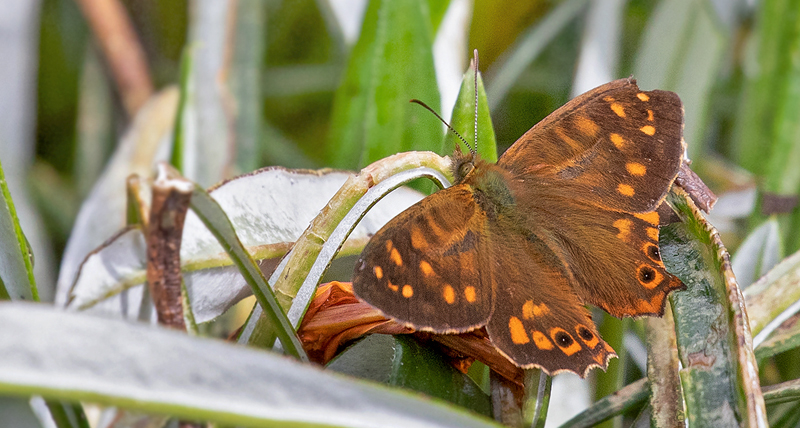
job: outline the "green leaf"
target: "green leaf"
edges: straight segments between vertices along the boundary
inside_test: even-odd
[[[426,0],[430,14],[431,23],[433,30],[434,34],[436,33],[443,20],[446,13],[451,3],[449,0]]]
[[[773,268],[781,260],[782,245],[779,227],[779,223],[776,218],[772,216],[752,231],[739,246],[738,250],[732,259],[732,267],[736,275],[737,280],[744,290]]]
[[[440,149],[442,130],[441,125],[433,115],[408,101],[414,98],[420,99],[435,110],[439,110],[439,96],[435,75],[432,52],[433,33],[426,1],[420,0],[399,1],[372,0],[368,5],[359,39],[352,52],[342,85],[338,89],[335,96],[331,126],[331,138],[327,147],[327,163],[334,167],[356,169],[393,154],[411,150],[427,150],[436,151]]]
[[[658,428],[665,428],[674,426],[675,421],[685,419],[684,401],[680,383],[679,370],[680,362],[678,357],[675,326],[670,306],[667,307],[662,318],[648,317],[644,321],[646,335],[647,357],[647,377],[649,381],[651,393],[649,402],[651,411],[651,426]]]
[[[800,3],[790,0],[767,0],[762,3],[757,18],[757,27],[752,46],[756,49],[752,63],[744,69],[748,73],[738,115],[733,152],[742,166],[763,176],[763,190],[772,196],[794,198],[800,191],[800,172],[796,167],[800,157],[800,125],[797,120],[800,110],[800,63],[796,60],[800,52],[800,28],[796,24],[800,15]],[[793,208],[791,215],[778,215],[781,233],[787,252],[792,252],[800,248],[800,210]],[[753,213],[752,220],[755,224],[763,221],[764,215],[759,210]]]
[[[47,405],[53,419],[59,428],[91,428],[83,411],[83,406],[79,403],[73,404],[63,403],[55,401],[48,401]]]
[[[343,172],[329,171],[288,170],[281,168],[268,168],[229,180],[210,190],[211,195],[222,207],[233,223],[240,240],[266,271],[273,269],[278,260],[302,233],[351,175]],[[68,305],[71,310],[97,310],[135,315],[134,294],[123,297],[127,292],[141,294],[145,276],[145,260],[146,244],[139,228],[129,228],[116,234],[85,258],[70,290]],[[249,289],[222,247],[192,211],[187,214],[181,248],[182,269],[197,322],[204,323],[216,318],[246,295]],[[343,251],[350,254],[360,251],[371,236],[385,223],[404,209],[421,199],[422,195],[407,189],[398,189],[367,214],[363,221],[349,237]]]
[[[194,54],[192,46],[186,46],[182,52],[180,66],[180,94],[174,124],[172,148],[170,158],[170,164],[182,173],[185,168],[184,161],[186,156],[185,151],[191,148],[186,147],[186,138],[187,130],[190,126],[187,116],[190,108],[189,106],[195,102],[195,94],[192,82],[194,58]]]
[[[529,369],[525,371],[525,390],[527,396],[523,405],[523,417],[525,424],[534,428],[544,428],[546,423],[552,389],[553,378],[539,369]]]
[[[461,86],[452,114],[451,126],[474,148],[475,142],[475,76],[474,69],[472,65],[464,74]],[[492,162],[497,162],[497,154],[496,139],[490,114],[488,102],[482,78],[479,72],[478,77],[478,96],[477,150],[482,159]],[[451,132],[447,132],[440,152],[451,152],[458,146],[463,153],[466,149],[461,141]]]
[[[594,399],[599,401],[600,399],[614,395],[620,389],[625,386],[625,377],[626,371],[625,362],[627,359],[627,349],[624,345],[623,339],[626,331],[630,330],[631,322],[629,319],[619,319],[604,313],[602,316],[602,322],[598,324],[598,329],[601,336],[617,353],[617,357],[609,361],[607,370],[603,372],[598,371],[595,375],[596,381],[594,388]],[[605,426],[614,426],[610,422]]]
[[[76,132],[75,165],[73,171],[77,193],[82,198],[86,196],[95,182],[99,177],[112,149],[113,137],[112,122],[111,118],[114,114],[112,94],[109,82],[109,78],[104,69],[103,60],[96,49],[87,49],[83,61],[79,89],[80,91]],[[75,218],[70,218],[70,223],[64,230],[69,231]],[[77,212],[76,208],[68,212]]]
[[[192,210],[221,244],[247,282],[260,305],[269,318],[284,348],[291,355],[303,361],[309,360],[293,327],[283,311],[265,277],[258,265],[242,245],[230,220],[217,202],[203,189],[195,184],[191,199],[191,206]]]
[[[429,346],[421,344],[411,337],[406,335],[391,336],[387,335],[371,335],[345,351],[328,365],[329,369],[393,386],[421,392],[431,396],[443,399],[491,418],[491,400],[468,376],[456,370],[444,357]]]
[[[794,379],[796,380],[784,382],[780,384],[768,386],[764,387],[764,395],[766,400],[771,404],[779,403],[783,402],[800,400],[800,379]]]
[[[799,317],[796,313],[790,321],[782,324],[773,331],[766,340],[757,345],[755,352],[756,357],[760,362],[768,358],[783,352],[800,347],[800,322],[798,322]]]
[[[265,32],[266,3],[261,0],[240,0],[236,8],[235,40],[247,41],[233,44],[234,49],[228,82],[235,107],[235,139],[236,167],[243,172],[253,171],[262,165],[260,151],[263,115],[263,95],[261,86],[263,59],[266,41]]]
[[[13,200],[6,182],[2,166],[0,163],[0,193],[2,193],[2,201],[0,205],[0,300],[39,300],[36,284],[33,272],[33,257],[27,240],[20,226]]]
[[[498,427],[493,422],[437,400],[417,396],[323,371],[268,352],[249,349],[214,340],[194,338],[180,332],[20,303],[4,303],[0,307],[0,376],[0,394],[25,396],[34,394],[76,402],[83,401],[159,414],[166,414],[189,420],[206,420],[222,424],[256,427],[313,426],[346,427],[364,426],[447,427]]]
[[[761,2],[756,19],[756,29],[752,43],[754,61],[744,63],[747,76],[737,120],[733,153],[740,165],[757,174],[768,174],[777,180],[785,170],[771,172],[771,167],[776,166],[768,161],[776,144],[792,144],[784,139],[779,142],[776,138],[776,132],[782,121],[775,120],[778,113],[790,95],[787,90],[789,82],[792,59],[798,46],[790,47],[797,42],[797,19],[800,15],[800,9],[797,2],[792,0],[767,0]]]
[[[660,234],[661,254],[668,271],[680,278],[687,287],[686,291],[674,292],[671,298],[676,328],[678,350],[683,368],[680,373],[686,407],[686,416],[690,426],[717,426],[721,423],[756,426],[767,423],[763,399],[761,394],[749,326],[745,324],[744,303],[730,268],[727,251],[722,244],[717,233],[687,199],[670,192],[668,200],[683,221],[662,228]]]
[[[762,331],[776,319],[786,312],[800,300],[800,251],[783,260],[758,281],[743,291],[746,299],[751,328],[754,336],[764,336]]]
[[[68,293],[86,257],[119,231],[125,225],[126,211],[126,195],[124,184],[127,178],[134,174],[144,177],[150,176],[156,158],[168,149],[161,144],[169,142],[178,103],[179,92],[171,87],[160,92],[141,108],[131,126],[121,139],[102,174],[98,179],[88,197],[82,203],[61,261],[57,287],[56,300],[60,305],[67,301]]]

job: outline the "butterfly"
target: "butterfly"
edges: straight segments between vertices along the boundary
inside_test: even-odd
[[[356,263],[353,284],[355,294],[390,318],[418,330],[443,334],[462,333],[485,327],[492,344],[519,368],[540,368],[550,374],[566,371],[585,376],[592,367],[606,367],[615,352],[599,335],[585,304],[594,305],[617,317],[663,314],[668,293],[685,288],[680,280],[666,271],[659,252],[659,229],[671,211],[664,200],[680,168],[684,151],[682,103],[676,94],[668,91],[640,91],[634,79],[621,79],[600,86],[568,102],[526,132],[494,163],[485,162],[472,152],[464,154],[457,149],[451,160],[455,185],[428,196],[390,221],[372,237]]]

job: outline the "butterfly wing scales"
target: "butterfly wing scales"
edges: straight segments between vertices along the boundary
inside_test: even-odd
[[[390,317],[419,329],[441,333],[457,333],[469,331],[484,325],[491,315],[494,299],[490,273],[478,271],[479,266],[490,266],[490,254],[487,250],[485,232],[486,214],[478,207],[468,186],[458,185],[436,192],[405,211],[385,225],[370,241],[357,262],[353,285],[355,293]]]
[[[552,375],[562,371],[572,371],[584,377],[590,367],[606,367],[609,359],[617,354],[601,339],[589,313],[571,287],[569,281],[570,275],[561,261],[536,235],[508,234],[501,230],[496,230],[497,236],[503,240],[492,241],[494,252],[503,254],[506,261],[501,268],[494,271],[493,279],[496,283],[496,297],[498,304],[487,327],[490,339],[499,350],[519,366],[526,368],[540,367]]]
[[[543,219],[531,225],[532,229],[545,236],[551,250],[557,253],[571,274],[573,289],[583,301],[599,307],[617,317],[651,315],[662,316],[668,295],[671,291],[685,288],[681,281],[666,271],[660,255],[658,238],[662,215],[657,211],[640,214],[633,214],[621,212],[603,212],[592,206],[573,204],[568,221],[560,221],[552,219]]]
[[[640,91],[633,80],[621,79],[599,87],[574,99],[539,123],[524,135],[500,158],[498,165],[512,173],[511,184],[530,230],[535,231],[562,260],[571,272],[574,291],[585,301],[598,306],[618,317],[662,314],[668,292],[684,287],[680,281],[665,271],[658,249],[658,229],[667,211],[663,201],[680,167],[684,148],[682,138],[682,106],[676,94],[664,91]]]
[[[667,91],[640,91],[633,79],[621,79],[601,86],[574,99],[537,124],[516,141],[499,159],[498,164],[522,178],[539,179],[540,183],[532,182],[533,187],[541,183],[557,185],[558,192],[605,208],[635,213],[650,212],[660,205],[679,170],[684,149],[682,137],[683,117],[682,105],[677,95]]]

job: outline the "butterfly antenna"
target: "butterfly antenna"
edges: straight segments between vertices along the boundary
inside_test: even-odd
[[[474,90],[475,98],[474,103],[475,107],[474,126],[474,145],[475,149],[472,154],[476,154],[478,145],[478,80],[478,67],[479,63],[478,58],[478,50],[474,48]]]
[[[466,145],[470,152],[475,153],[475,152],[467,141],[449,124],[435,111],[425,103],[417,99],[411,99],[410,102],[418,104],[425,108],[433,114],[451,131]]]

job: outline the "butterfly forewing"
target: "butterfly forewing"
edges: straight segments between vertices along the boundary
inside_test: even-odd
[[[683,150],[682,131],[682,104],[675,93],[664,91],[641,91],[632,79],[621,79],[602,86],[574,99],[528,131],[500,158],[498,165],[523,178],[544,180],[541,187],[606,208],[630,212],[646,212],[654,210],[663,200],[680,167]]]
[[[355,293],[387,315],[417,329],[443,333],[467,332],[483,325],[490,317],[494,300],[490,273],[482,268],[490,265],[491,256],[486,244],[486,216],[474,201],[473,194],[466,185],[459,185],[435,193],[402,213],[381,229],[370,241],[357,262],[353,284]]]
[[[503,155],[498,163],[516,178],[509,181],[529,228],[545,240],[550,248],[560,256],[572,274],[574,291],[585,301],[596,305],[617,316],[659,315],[663,313],[667,293],[684,285],[664,269],[658,245],[658,228],[669,209],[662,202],[680,167],[683,152],[682,131],[682,106],[676,94],[664,91],[640,91],[633,80],[623,79],[602,86],[575,99],[532,128]]]

